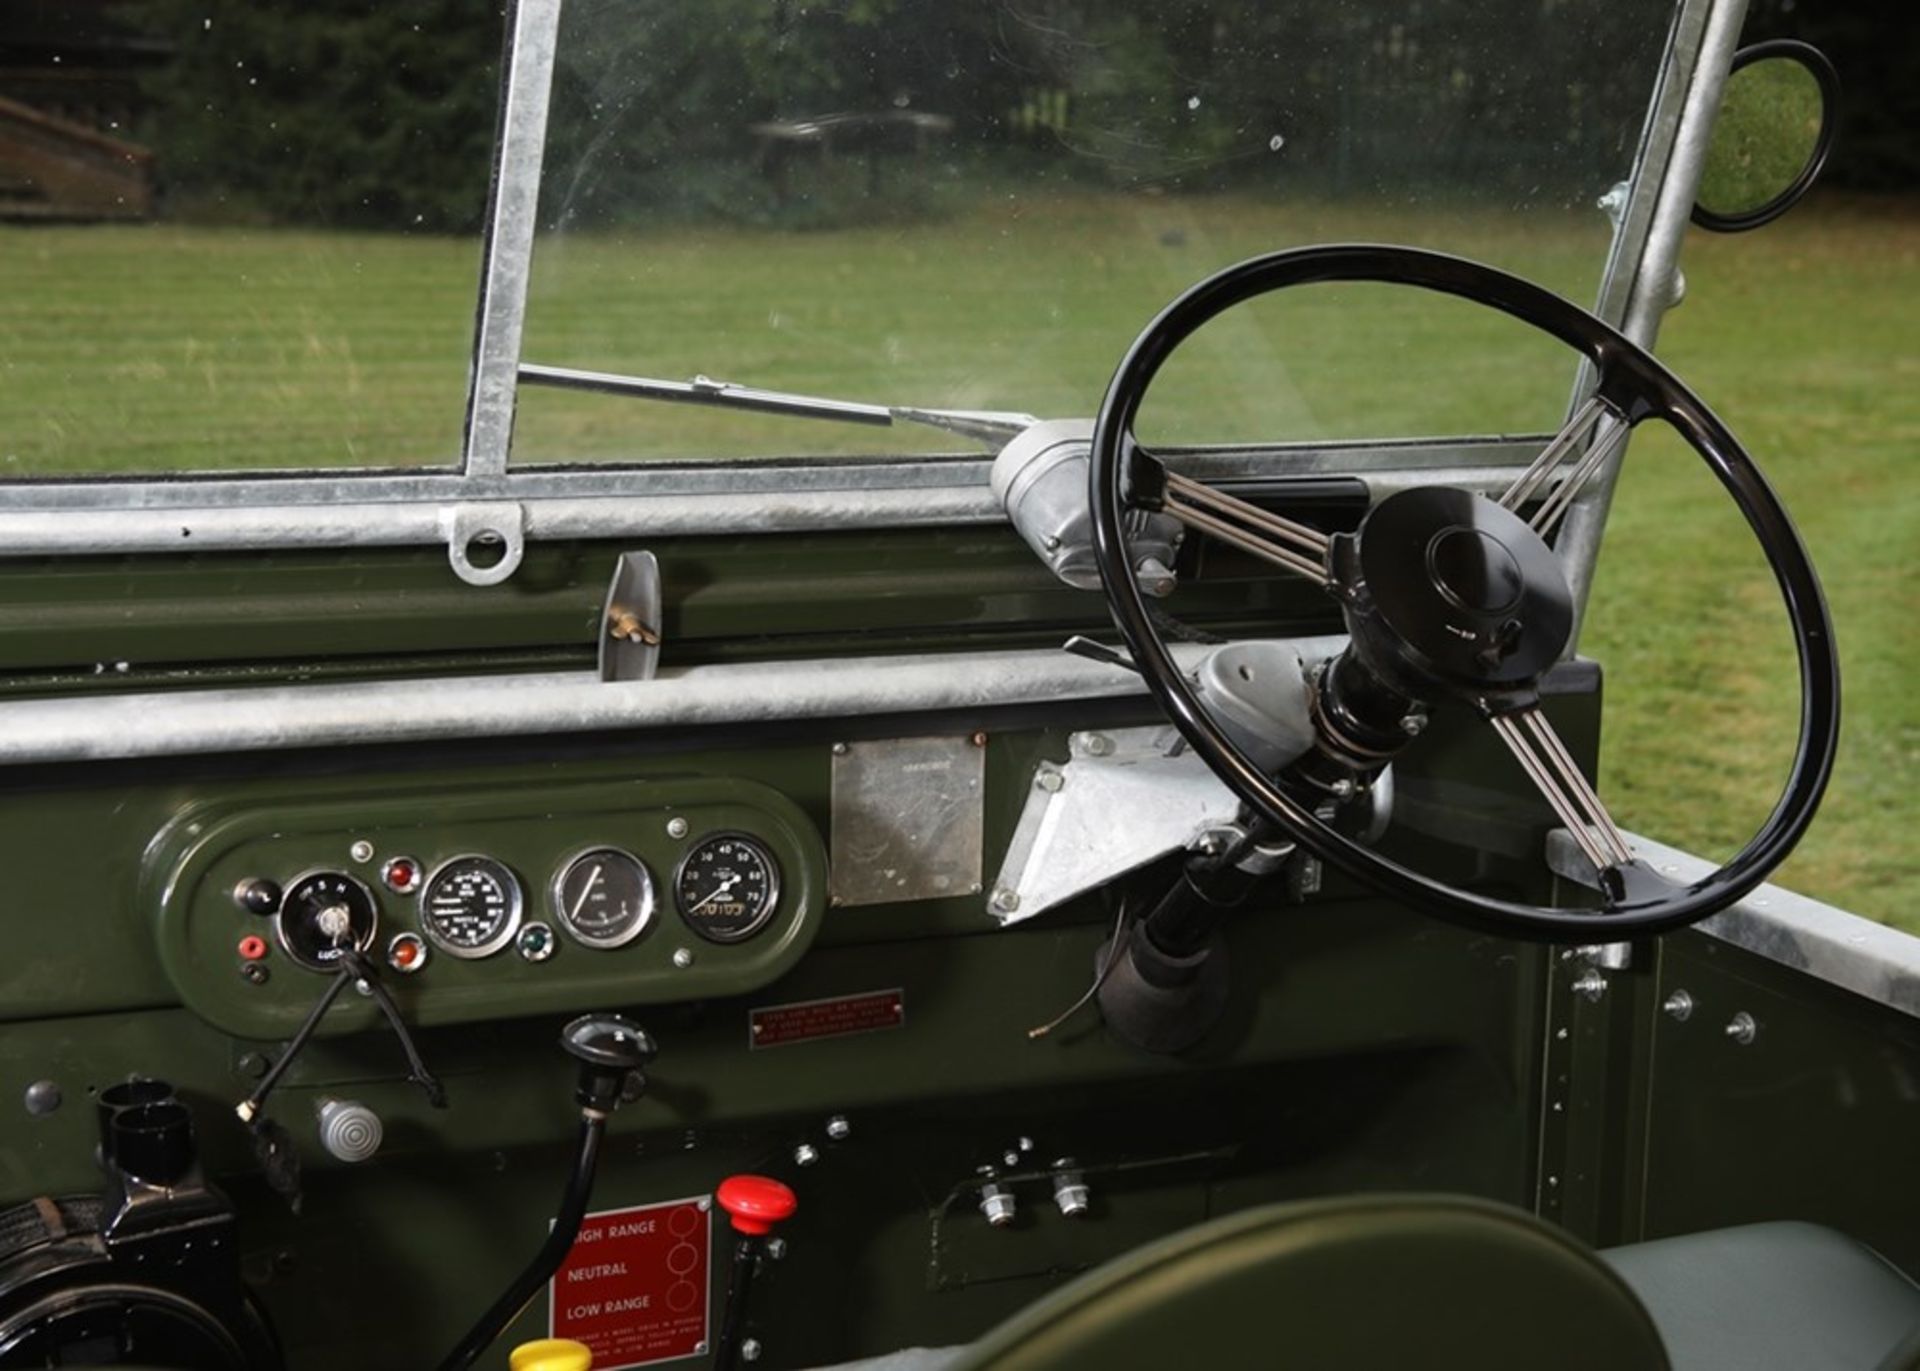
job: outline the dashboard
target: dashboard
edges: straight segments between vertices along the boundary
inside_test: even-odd
[[[187,1006],[221,1030],[248,1038],[280,1037],[300,1024],[350,948],[373,964],[410,1021],[429,1026],[615,1004],[637,1005],[746,993],[779,978],[804,954],[818,930],[825,904],[826,856],[818,830],[795,804],[768,786],[741,777],[690,777],[528,787],[466,796],[399,788],[379,796],[194,805],[181,812],[152,843],[145,863],[163,968]],[[349,997],[324,1020],[325,1031],[342,1034],[373,1025],[375,1008],[362,997]]]

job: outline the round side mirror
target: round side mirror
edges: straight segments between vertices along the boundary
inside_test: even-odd
[[[1775,219],[1800,200],[1815,182],[1827,159],[1835,133],[1839,101],[1839,76],[1828,58],[1817,49],[1798,40],[1767,40],[1740,50],[1734,58],[1714,127],[1691,221],[1715,232],[1737,232],[1756,228]]]

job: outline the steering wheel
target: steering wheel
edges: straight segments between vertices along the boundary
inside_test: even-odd
[[[1602,320],[1540,287],[1485,265],[1429,251],[1378,245],[1329,245],[1277,252],[1231,266],[1194,286],[1160,313],[1132,344],[1106,392],[1093,435],[1089,477],[1096,560],[1111,614],[1150,690],[1195,750],[1250,808],[1336,868],[1419,910],[1490,932],[1560,941],[1614,941],[1691,924],[1741,899],[1784,859],[1810,823],[1833,767],[1839,732],[1839,674],[1831,620],[1809,556],[1779,499],[1728,428],[1667,368]],[[1539,707],[1539,677],[1563,655],[1574,626],[1574,598],[1550,536],[1574,498],[1641,421],[1658,417],[1676,429],[1708,465],[1752,528],[1775,576],[1792,626],[1802,692],[1794,764],[1780,798],[1755,836],[1724,866],[1688,886],[1669,882],[1636,856]],[[1415,286],[1487,305],[1554,336],[1586,357],[1597,379],[1591,396],[1498,499],[1442,485],[1398,491],[1378,502],[1352,534],[1331,536],[1172,471],[1134,439],[1134,422],[1150,382],[1177,346],[1219,313],[1258,295],[1305,283],[1367,281]],[[1317,584],[1340,603],[1350,642],[1311,682],[1316,746],[1277,776],[1264,771],[1212,716],[1166,649],[1129,564],[1124,536],[1130,511],[1155,510]],[[1496,730],[1598,874],[1602,907],[1588,912],[1515,903],[1449,885],[1402,866],[1343,835],[1314,812],[1322,802],[1367,783],[1424,723],[1427,707],[1447,699],[1465,702]]]

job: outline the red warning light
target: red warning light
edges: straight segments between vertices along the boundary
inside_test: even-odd
[[[244,961],[260,961],[268,955],[269,947],[265,939],[257,935],[248,935],[240,940],[237,947],[238,954]]]
[[[418,887],[420,879],[419,865],[410,857],[394,857],[386,863],[382,871],[383,882],[395,893],[408,894]]]

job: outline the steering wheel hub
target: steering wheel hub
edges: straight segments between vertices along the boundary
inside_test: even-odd
[[[1408,697],[1427,700],[1442,691],[1506,691],[1525,686],[1559,658],[1573,629],[1573,599],[1558,558],[1524,519],[1482,496],[1454,488],[1429,487],[1397,492],[1374,507],[1356,534],[1357,556],[1348,562],[1346,593],[1348,627],[1370,667]]]
[[[1433,536],[1426,550],[1427,569],[1436,586],[1456,607],[1473,613],[1496,614],[1509,610],[1518,602],[1524,585],[1518,563],[1502,544],[1484,532],[1454,524]]]

